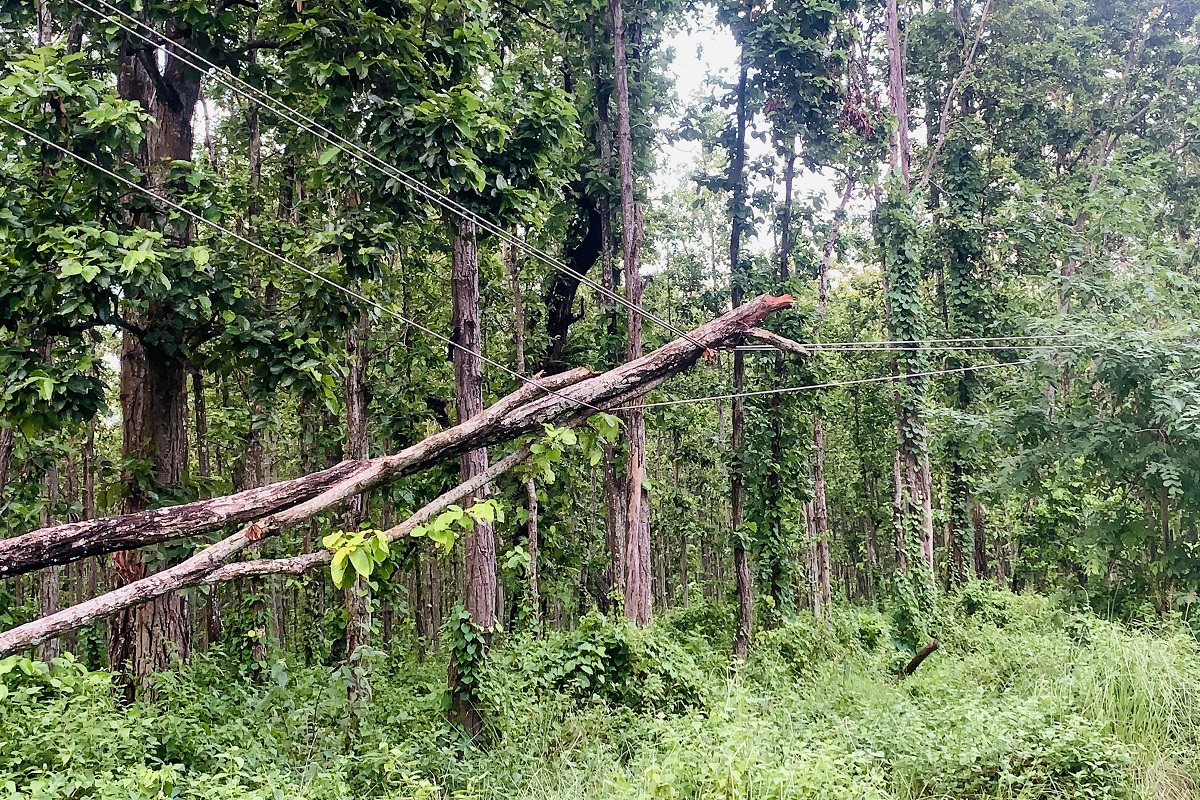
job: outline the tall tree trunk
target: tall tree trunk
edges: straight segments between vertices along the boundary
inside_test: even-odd
[[[130,306],[126,315],[150,335],[145,343],[127,330],[122,337],[120,392],[123,422],[123,454],[128,464],[151,464],[149,475],[127,471],[123,478],[125,493],[121,506],[122,513],[131,513],[149,508],[148,482],[167,488],[181,483],[187,466],[185,364],[178,351],[162,343],[172,341],[176,313],[153,301],[143,313]],[[158,57],[127,42],[119,55],[117,85],[121,98],[138,102],[151,119],[136,160],[153,188],[162,191],[168,163],[193,159],[193,115],[200,88],[200,75],[167,53]],[[191,632],[187,600],[182,594],[170,594],[116,615],[108,621],[108,647],[110,668],[125,675],[124,694],[131,700],[135,686],[148,689],[153,672],[168,668],[175,657],[186,660],[190,652]],[[139,551],[126,551],[112,556],[114,585],[121,586],[143,578],[149,570]],[[163,33],[186,47],[190,42],[187,30],[168,22]],[[155,221],[147,215],[134,220],[144,227],[155,227]],[[190,238],[189,228],[181,233],[182,238]]]
[[[526,524],[529,562],[527,573],[527,589],[531,616],[535,629],[541,632],[542,626],[538,567],[538,503],[536,482],[531,474],[525,478],[525,491],[527,518]],[[519,251],[514,244],[506,249],[505,260],[513,294],[514,324],[513,338],[516,370],[523,375],[526,370],[525,341],[526,323],[520,275]]]
[[[743,465],[744,413],[744,398],[740,396],[744,386],[744,353],[736,349],[733,356],[733,391],[735,396],[732,400],[731,445],[733,460],[730,471],[731,521],[733,540],[733,557],[739,609],[733,651],[734,661],[744,661],[748,655],[754,611],[753,581],[749,557],[742,535],[744,520],[744,469]],[[746,188],[745,181],[745,159],[747,116],[747,68],[743,62],[739,72],[736,102],[736,136],[730,164],[730,181],[732,188],[729,255],[732,306],[737,309],[742,303],[744,270],[741,261],[740,251],[744,225]]]
[[[885,17],[885,39],[889,68],[889,98],[892,112],[897,121],[897,130],[892,139],[890,151],[890,164],[893,169],[898,169],[906,189],[909,184],[910,163],[909,126],[903,44],[901,38],[898,0],[886,0]]]
[[[891,140],[891,165],[900,172],[902,190],[886,200],[890,208],[888,229],[880,234],[888,263],[885,272],[890,291],[901,293],[911,302],[889,305],[891,339],[910,341],[922,339],[923,332],[919,309],[920,267],[910,255],[916,230],[910,206],[908,112],[904,58],[900,37],[898,0],[886,0],[885,27],[889,72],[889,98],[891,109],[897,120],[897,133]],[[934,567],[932,506],[932,486],[925,423],[921,413],[924,397],[924,379],[909,377],[901,388],[905,395],[898,394],[897,433],[897,455],[894,467],[895,486],[894,505],[898,557],[902,570],[907,570],[905,530],[910,527],[920,532],[919,553],[932,578]],[[899,357],[906,375],[919,371],[920,356],[913,351]],[[913,516],[918,516],[915,526],[909,524]]]
[[[622,227],[623,274],[626,299],[629,303],[625,359],[629,361],[642,356],[642,319],[639,309],[642,297],[640,270],[640,253],[643,235],[641,205],[635,202],[633,176],[633,156],[626,29],[621,0],[609,0],[614,50],[614,64],[618,165]],[[645,413],[643,409],[635,408],[625,413],[625,433],[628,446],[628,468],[625,486],[627,492],[624,558],[625,575],[624,604],[626,616],[639,626],[647,625],[652,617],[652,573],[648,494],[644,486],[646,471]]]
[[[822,413],[819,409],[813,412],[812,429],[814,450],[812,516],[816,548],[816,570],[818,589],[823,601],[821,607],[827,619],[832,615],[831,599],[830,551],[828,533],[828,515],[824,464],[825,456],[825,442]],[[817,305],[814,317],[813,342],[820,341],[821,328],[827,309],[829,286],[829,270],[846,207],[853,191],[854,179],[848,179],[824,246],[818,269]]]
[[[793,146],[789,148],[785,161],[784,170],[784,199],[780,221],[779,267],[780,281],[785,284],[790,278],[790,263],[793,247],[791,233],[791,223],[793,211],[793,194],[795,171],[796,154],[793,140]]]
[[[823,616],[828,619],[832,617],[832,608],[829,530],[824,463],[825,444],[822,414],[817,410],[813,415],[814,463],[813,467],[814,487],[812,506],[813,529],[816,546],[816,561],[818,589],[821,595]]]
[[[454,350],[456,403],[459,424],[473,418],[483,410],[482,383],[482,331],[480,307],[478,257],[474,223],[462,218],[454,229],[451,285],[454,329],[461,347]],[[494,530],[491,524],[477,523],[465,542],[465,605],[473,623],[482,631],[486,645],[497,623],[497,564]],[[451,661],[450,678],[454,700],[453,716],[474,739],[482,734],[482,720],[473,697],[472,688],[459,684],[457,665]],[[466,482],[487,470],[488,463],[486,448],[466,452],[460,459],[460,479]],[[465,506],[490,494],[486,488],[477,495],[463,502]]]
[[[192,391],[196,433],[197,477],[203,481],[211,476],[211,468],[208,435],[207,410],[202,373],[197,369],[192,372]]]
[[[345,384],[346,420],[346,436],[343,457],[348,460],[364,460],[369,458],[366,382],[370,325],[369,311],[364,307],[359,310],[355,324],[347,329],[345,343],[348,365]],[[370,645],[372,625],[370,587],[367,579],[358,574],[351,586],[345,590],[344,597],[347,619],[345,652],[347,663],[358,667],[359,649]],[[369,494],[363,493],[348,500],[343,517],[343,528],[349,531],[358,530],[367,520],[369,512]],[[352,699],[358,700],[370,697],[369,684],[365,681],[361,670],[354,668],[350,689]]]
[[[608,558],[605,577],[606,590],[600,600],[602,610],[609,611],[611,597],[625,598],[625,503],[618,501],[627,495],[621,477],[615,469],[616,447],[605,443],[602,468],[605,503],[605,547]],[[610,90],[602,75],[601,44],[593,36],[590,69],[597,109],[596,143],[600,174],[606,177],[612,177],[613,144],[610,120]],[[601,238],[602,287],[614,293],[619,286],[622,270],[616,264],[614,249],[612,197],[606,192],[601,192],[597,200]],[[605,299],[608,337],[611,342],[616,339],[618,318],[616,305]],[[611,31],[611,12],[593,19],[594,27],[604,32],[604,44],[609,44]]]
[[[63,566],[51,566],[42,571],[39,590],[39,610],[42,618],[58,611],[60,607],[60,596]],[[59,502],[59,477],[57,465],[52,464],[47,470],[43,480],[43,492],[44,504],[40,513],[40,523],[43,528],[54,524],[54,510]],[[37,659],[47,663],[62,654],[62,643],[57,637],[40,644],[37,649]]]

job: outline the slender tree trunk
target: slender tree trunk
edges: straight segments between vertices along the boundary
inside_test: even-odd
[[[539,583],[538,544],[538,507],[537,488],[534,476],[525,477],[525,487],[526,508],[528,517],[526,522],[529,560],[527,575],[527,590],[530,606],[531,618],[536,629],[540,632],[542,628],[541,603]],[[526,323],[520,277],[519,252],[514,244],[506,250],[505,258],[513,293],[515,362],[517,371],[523,374],[527,368],[525,352]]]
[[[826,617],[832,617],[831,594],[830,555],[824,462],[825,458],[825,442],[822,413],[819,409],[813,412],[812,424],[814,452],[812,516],[816,546],[816,565],[818,589],[823,600],[822,608]],[[853,191],[854,181],[849,178],[825,243],[818,269],[817,307],[814,317],[813,342],[820,341],[820,331],[827,309],[829,282],[828,273],[841,225],[845,208]]]
[[[539,584],[538,545],[538,500],[535,482],[531,479],[527,479],[525,484],[527,508],[529,514],[528,529],[529,564],[527,577],[528,593],[531,611],[531,616],[535,627],[540,633],[542,629],[541,598]]]
[[[59,566],[51,566],[42,571],[39,590],[39,610],[42,618],[60,610],[60,595],[63,567]],[[59,501],[59,478],[57,465],[50,465],[43,479],[43,492],[44,504],[40,513],[40,523],[43,528],[54,524],[54,511]],[[37,649],[37,659],[48,663],[62,654],[62,643],[57,637],[40,644]]]
[[[897,121],[897,132],[893,137],[890,164],[893,169],[899,169],[905,187],[909,185],[909,162],[910,156],[909,133],[909,116],[906,95],[906,71],[904,67],[904,55],[900,29],[898,0],[886,0],[885,19],[885,38],[889,67],[889,97],[892,111]]]
[[[821,595],[824,618],[831,619],[832,609],[829,530],[824,465],[825,442],[822,416],[818,410],[813,416],[814,468],[814,494],[812,503],[813,528],[816,542],[818,587]]]
[[[348,460],[366,460],[369,456],[366,381],[366,375],[369,359],[368,347],[370,328],[369,312],[365,307],[360,309],[354,325],[347,329],[345,343],[348,365],[345,383],[346,417],[346,438],[343,456]],[[370,646],[372,626],[370,586],[367,579],[358,574],[352,585],[345,590],[344,599],[347,615],[345,659],[353,666],[358,666],[360,648]],[[363,493],[348,500],[343,517],[343,528],[348,531],[357,530],[367,521],[369,513],[369,494]],[[369,684],[362,678],[362,671],[356,668],[350,688],[351,698],[357,700],[370,698]]]
[[[195,418],[197,466],[197,477],[203,480],[209,478],[211,474],[211,469],[208,436],[207,409],[202,374],[198,369],[192,372],[192,382],[193,410]]]
[[[739,609],[732,656],[736,662],[744,661],[748,655],[753,621],[754,604],[753,581],[749,557],[743,538],[744,510],[744,468],[742,463],[744,441],[744,399],[740,394],[744,388],[744,353],[736,349],[733,355],[733,388],[731,434],[733,461],[730,471],[731,525],[734,539],[733,556]],[[732,305],[735,309],[742,304],[744,271],[741,261],[740,251],[745,217],[745,144],[747,121],[747,68],[743,62],[739,72],[736,102],[736,136],[730,164],[730,181],[732,188],[729,255]]]
[[[779,270],[781,282],[786,283],[790,276],[790,263],[792,252],[791,223],[793,211],[793,190],[795,171],[796,152],[794,146],[789,149],[785,160],[784,171],[784,199],[780,221]]]
[[[0,495],[2,495],[8,483],[8,475],[11,468],[12,457],[14,441],[14,433],[12,427],[0,427]]]
[[[454,232],[451,285],[454,327],[461,347],[454,350],[456,402],[458,420],[460,424],[480,414],[483,410],[481,353],[483,341],[480,308],[478,258],[474,223],[464,219],[458,221]],[[465,605],[473,623],[481,629],[486,643],[497,622],[497,564],[494,530],[490,524],[477,523],[465,542]],[[453,716],[474,739],[482,734],[482,720],[473,698],[472,689],[459,684],[457,666],[451,661],[450,679],[454,699]],[[488,464],[486,448],[466,452],[460,459],[460,479],[465,482],[486,471]],[[462,504],[468,507],[473,500],[487,497],[490,491],[486,488]]]
[[[630,304],[625,358],[629,361],[640,357],[642,349],[642,318],[639,310],[642,297],[640,270],[640,253],[643,235],[641,206],[635,202],[633,179],[633,158],[626,30],[621,0],[608,0],[613,36],[618,165],[622,227],[622,248],[626,299]],[[625,576],[624,599],[625,615],[640,627],[648,624],[652,617],[651,588],[652,574],[648,495],[644,486],[646,467],[645,413],[641,408],[635,408],[625,413],[626,439],[628,446],[628,470],[625,485],[627,493],[624,558]]]

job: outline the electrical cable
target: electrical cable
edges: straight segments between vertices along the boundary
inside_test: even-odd
[[[812,390],[880,382],[887,382],[912,378],[929,377],[996,368],[1010,367],[1033,363],[1033,358],[1020,361],[963,367],[959,368],[888,376],[881,376],[859,379],[779,388],[675,400],[623,406],[611,409],[611,413],[636,409],[654,408],[748,397],[790,393]]]
[[[565,395],[521,374],[501,363],[468,348],[395,311],[296,262],[259,244],[240,234],[142,186],[4,117],[0,117],[0,122],[54,149],[71,158],[108,176],[158,202],[243,243],[255,250],[311,277],[341,292],[431,336],[465,353],[477,356],[484,362],[496,367],[521,381],[534,386],[549,394],[585,407],[597,412],[603,411],[588,403]]]
[[[171,40],[153,28],[105,0],[97,0],[101,5],[135,25],[150,31],[157,41],[80,0],[72,0],[75,4],[152,46],[164,48],[176,58],[201,73],[210,71],[217,82],[256,105],[280,116],[330,145],[346,148],[361,163],[372,166],[426,199],[462,219],[470,221],[504,241],[523,250],[554,269],[572,277],[629,310],[646,317],[674,335],[701,347],[701,343],[653,313],[619,295],[537,247],[514,235],[457,202],[440,194],[409,174],[382,159],[361,145],[333,131],[282,101],[238,78],[192,50]],[[186,53],[196,60],[183,57],[180,53]]]

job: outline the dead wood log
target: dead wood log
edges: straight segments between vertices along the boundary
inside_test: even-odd
[[[774,347],[779,350],[793,354],[805,359],[812,358],[812,350],[795,341],[761,328],[754,328],[746,332],[746,337]]]
[[[407,519],[383,532],[390,543],[409,536],[416,527],[425,523],[450,506],[471,495],[488,483],[516,466],[528,458],[531,450],[526,446],[492,465],[484,472],[474,478],[451,489],[427,504]],[[212,584],[246,577],[279,574],[300,575],[318,566],[331,563],[333,553],[327,549],[287,558],[262,559],[226,564],[203,578],[199,583]]]
[[[939,640],[933,639],[918,651],[910,662],[903,668],[903,673],[904,677],[911,676],[926,658],[940,647]]]
[[[120,516],[113,516],[44,528],[0,541],[0,577],[12,576],[89,557],[138,548],[190,536],[201,535],[231,525],[240,524],[315,499],[330,487],[362,475],[374,462],[350,460],[302,477],[207,500]],[[492,405],[478,421],[484,427],[540,393],[542,389],[525,383],[521,388]],[[578,369],[551,376],[535,376],[540,385],[552,390],[559,390],[590,375],[588,370]],[[419,471],[425,464],[416,464],[411,471]],[[442,457],[438,454],[429,463]]]
[[[0,634],[0,655],[16,652],[57,635],[185,586],[196,585],[251,543],[308,519],[349,497],[466,451],[511,440],[553,423],[577,424],[599,409],[610,407],[630,395],[643,393],[695,363],[708,349],[748,330],[772,312],[790,306],[792,298],[763,295],[649,354],[610,371],[583,380],[566,372],[551,385],[541,384],[556,392],[531,401],[541,390],[529,384],[465,423],[438,433],[395,454],[370,460],[351,462],[347,475],[332,481],[328,478],[313,483],[322,490],[308,499],[268,515],[174,567],[52,615]],[[175,529],[176,522],[168,517],[158,519],[159,529]],[[187,530],[169,538],[177,538],[196,532]],[[180,506],[183,516],[187,518],[189,506]],[[236,505],[226,510],[236,514]]]

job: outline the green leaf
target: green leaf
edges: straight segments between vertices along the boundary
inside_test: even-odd
[[[447,528],[445,529],[433,529],[429,530],[428,535],[430,539],[443,547],[448,552],[453,546],[456,540],[456,536],[452,529]]]
[[[350,552],[349,559],[356,572],[365,577],[369,577],[372,571],[374,564],[369,552],[364,548],[357,548]]]
[[[345,576],[348,553],[346,550],[339,550],[334,556],[331,565],[331,577],[336,587],[341,588],[345,588]]]
[[[318,159],[318,164],[322,166],[326,165],[341,152],[341,148],[336,146],[331,146],[321,153]]]

